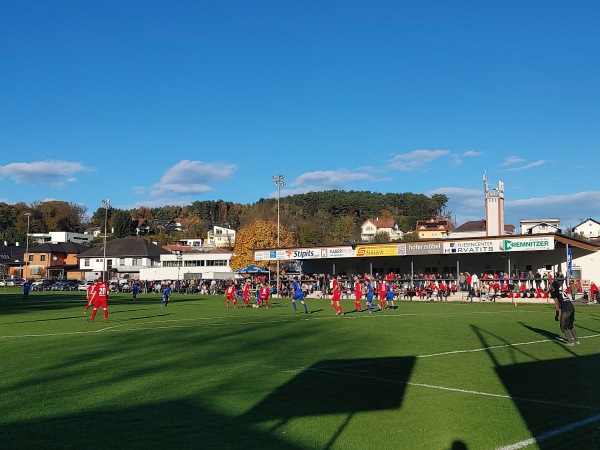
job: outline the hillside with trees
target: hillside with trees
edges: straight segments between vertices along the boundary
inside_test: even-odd
[[[35,202],[29,205],[22,203],[11,205],[0,202],[0,237],[8,242],[25,241],[27,226],[26,212],[30,214],[30,233],[46,233],[50,231],[82,232],[93,227],[103,228],[106,214],[109,226],[119,237],[127,234],[127,220],[146,219],[151,229],[150,238],[162,244],[169,244],[186,237],[204,237],[214,225],[225,226],[237,230],[251,227],[260,221],[271,222],[277,220],[277,199],[272,198],[266,199],[262,198],[252,204],[242,204],[217,200],[195,201],[185,206],[170,205],[154,208],[143,207],[127,210],[100,207],[89,216],[86,208],[73,203],[59,201]],[[358,242],[360,238],[360,226],[369,217],[390,217],[395,219],[402,231],[407,232],[413,231],[417,220],[441,217],[449,200],[445,195],[435,194],[430,197],[423,194],[403,193],[375,193],[367,191],[349,191],[332,190],[280,197],[279,209],[280,225],[288,232],[294,245],[305,246]],[[184,219],[188,225],[182,232],[174,228],[174,219]]]

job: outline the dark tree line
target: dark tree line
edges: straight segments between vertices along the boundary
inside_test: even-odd
[[[9,205],[0,202],[0,236],[7,241],[23,241],[27,230],[27,212],[30,220],[30,233],[55,231],[82,232],[91,227],[98,227],[103,230],[106,216],[109,229],[113,229],[116,237],[126,236],[130,229],[128,224],[133,220],[146,219],[154,238],[161,243],[171,243],[183,237],[205,237],[207,232],[215,225],[238,229],[259,220],[277,220],[277,199],[261,199],[252,204],[242,204],[217,200],[195,201],[184,207],[170,205],[154,208],[142,207],[130,210],[100,207],[90,216],[86,216],[86,208],[72,203],[56,201]],[[298,245],[303,246],[357,242],[360,238],[360,226],[368,217],[393,217],[403,232],[413,231],[417,220],[441,217],[448,200],[447,196],[438,193],[429,197],[423,194],[403,193],[375,193],[367,191],[347,191],[332,190],[280,197],[280,224],[292,233]],[[184,231],[174,231],[174,219],[186,222]]]

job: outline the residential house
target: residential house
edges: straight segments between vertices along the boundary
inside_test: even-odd
[[[449,219],[431,219],[427,220],[418,220],[416,224],[416,231],[418,234],[419,239],[438,239],[447,237],[447,233],[452,230],[452,225]]]
[[[544,219],[521,219],[520,222],[521,234],[538,234],[557,233],[562,234],[562,230],[560,227],[560,219],[554,218],[546,218]]]
[[[403,234],[401,230],[399,230],[397,223],[393,218],[384,218],[377,217],[375,218],[369,218],[365,220],[361,226],[361,241],[366,242],[370,242],[374,241],[375,237],[378,233],[384,233],[388,234],[390,240],[398,240],[402,238]]]
[[[34,278],[65,279],[81,279],[82,275],[78,263],[77,258],[79,254],[90,248],[79,243],[67,242],[61,243],[44,243],[30,247],[24,255],[26,264],[23,268],[23,278],[29,279]]]
[[[190,224],[190,220],[180,218],[176,218],[171,222],[170,226],[172,230],[180,232],[185,232],[188,228]]]
[[[596,238],[600,237],[600,223],[594,219],[588,218],[573,228],[573,232],[575,236],[579,235],[588,238]]]
[[[147,219],[133,219],[130,224],[130,234],[133,236],[147,236],[150,232],[150,227],[148,223]]]
[[[93,237],[94,238],[101,236],[102,236],[103,232],[103,228],[99,227],[91,227],[85,230],[86,235],[87,234],[91,234]]]
[[[226,248],[231,248],[234,246],[236,237],[236,231],[232,229],[225,227],[217,226],[213,226],[212,232],[209,229],[207,236],[206,244],[219,248],[228,247]]]
[[[10,244],[5,241],[0,243],[0,279],[19,277],[22,277],[24,261],[25,245],[23,245],[18,242],[14,244]]]
[[[468,221],[446,233],[446,237],[451,238],[484,237],[487,235],[486,226],[486,219],[481,219],[483,220]],[[504,224],[504,235],[515,235],[515,225],[508,225]]]
[[[170,252],[155,244],[140,238],[121,238],[107,241],[106,246],[102,245],[87,250],[78,255],[79,265],[80,270],[84,272],[86,279],[91,280],[100,276],[105,271],[109,273],[108,279],[129,278],[138,278],[141,268],[160,267],[160,255],[170,254]]]
[[[178,240],[178,244],[182,246],[190,247],[195,248],[199,248],[203,246],[204,239],[200,238],[182,238]]]
[[[94,235],[90,233],[61,232],[60,232],[51,232],[47,233],[30,233],[29,236],[30,243],[40,244],[49,242],[54,243],[62,243],[69,242],[78,243],[84,245],[89,245],[93,241]]]

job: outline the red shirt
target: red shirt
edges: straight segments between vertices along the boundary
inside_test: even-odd
[[[356,282],[354,286],[354,288],[356,296],[360,298],[360,297],[362,293],[362,285],[360,282]]]
[[[332,284],[332,290],[334,291],[339,290],[339,281],[337,279],[333,279]]]
[[[268,298],[270,294],[270,290],[269,287],[264,286],[260,288],[259,293],[259,298],[262,300],[264,300]]]
[[[235,296],[235,286],[233,285],[228,285],[226,289],[225,294],[227,298],[234,298]]]
[[[92,287],[92,294],[94,297],[94,299],[97,299],[101,301],[106,301],[108,296],[108,284],[105,282],[101,282],[99,283],[95,283]]]

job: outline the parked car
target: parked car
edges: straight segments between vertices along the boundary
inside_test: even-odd
[[[53,284],[50,289],[52,290],[59,291],[69,291],[76,290],[79,284],[78,282],[70,280],[62,280]]]
[[[56,281],[45,279],[37,279],[31,283],[31,286],[32,290],[38,291],[42,291],[51,290],[52,285],[54,285]]]
[[[87,291],[88,287],[92,284],[94,284],[87,281],[85,281],[79,284],[78,283],[77,290],[80,291]]]

